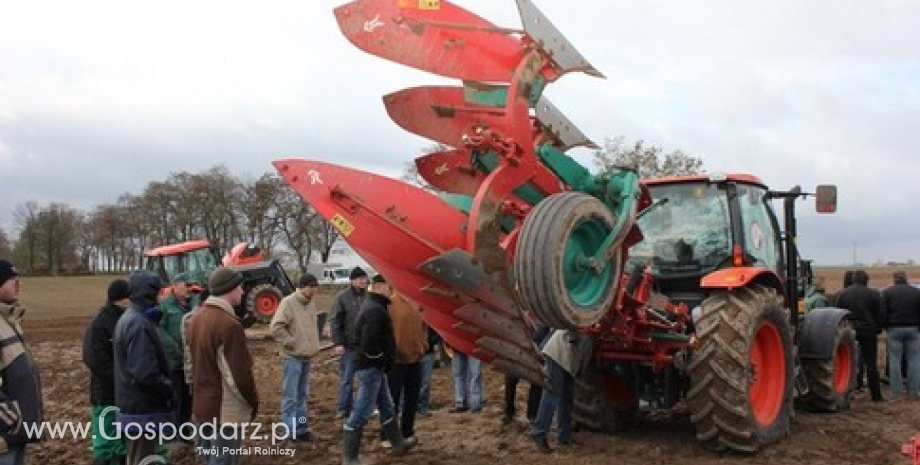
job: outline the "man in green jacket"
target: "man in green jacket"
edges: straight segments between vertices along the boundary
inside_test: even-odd
[[[183,370],[184,364],[184,345],[181,328],[183,316],[187,314],[198,305],[197,296],[191,292],[190,286],[191,282],[189,274],[184,272],[176,275],[171,284],[171,289],[168,293],[159,303],[162,316],[159,322],[160,334],[166,351],[171,373],[170,379],[176,391],[177,399],[179,399],[179,416],[178,421],[180,425],[190,420],[192,401],[189,388],[186,382]]]
[[[830,307],[831,305],[830,301],[826,294],[825,287],[825,277],[816,277],[813,284],[807,289],[805,300],[805,307],[807,312],[817,308],[821,308]]]
[[[318,280],[314,275],[307,273],[300,278],[297,291],[289,295],[282,300],[270,323],[270,328],[275,341],[279,343],[283,369],[283,385],[281,415],[281,421],[291,429],[288,439],[294,441],[299,440],[308,441],[320,439],[309,429],[308,405],[311,358],[319,352],[320,344],[317,322],[318,311],[312,299],[318,288]]]

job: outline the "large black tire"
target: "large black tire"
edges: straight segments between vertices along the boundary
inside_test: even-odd
[[[602,318],[614,302],[623,265],[622,255],[619,251],[600,275],[589,269],[574,266],[570,258],[577,254],[592,256],[612,229],[615,219],[609,209],[597,198],[582,193],[566,192],[553,195],[537,204],[526,218],[522,226],[515,253],[513,271],[517,291],[525,308],[532,310],[541,321],[554,328],[575,329],[594,324]]]
[[[634,367],[628,364],[622,364],[616,371],[606,374],[607,379],[603,380],[598,368],[594,366],[583,376],[576,379],[575,394],[573,413],[573,427],[589,431],[607,433],[613,433],[627,430],[635,423],[639,406],[639,396]]]
[[[751,453],[788,435],[792,412],[794,359],[791,328],[788,311],[782,307],[782,300],[774,289],[755,285],[730,291],[714,291],[701,305],[701,316],[696,327],[699,346],[690,363],[691,387],[687,397],[687,404],[697,431],[697,438],[705,448],[718,451],[724,450]]]
[[[834,344],[834,355],[828,359],[802,359],[801,364],[808,383],[809,391],[802,399],[803,407],[815,412],[837,412],[849,409],[856,385],[858,366],[858,349],[855,332],[846,320],[842,320],[837,327]]]
[[[263,283],[255,286],[247,292],[244,298],[244,305],[247,313],[256,317],[259,321],[266,322],[270,321],[284,296],[279,288],[269,283]]]

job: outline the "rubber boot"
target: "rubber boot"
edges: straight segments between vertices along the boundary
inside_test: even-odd
[[[398,422],[395,417],[384,423],[381,427],[383,434],[392,445],[391,454],[395,456],[402,456],[417,443],[415,440],[409,441],[402,437]]]
[[[363,465],[363,464],[359,456],[362,433],[362,429],[352,430],[343,429],[342,456],[341,465]]]

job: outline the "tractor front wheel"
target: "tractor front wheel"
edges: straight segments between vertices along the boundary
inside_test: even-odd
[[[813,411],[828,412],[838,412],[849,408],[856,384],[858,348],[854,331],[846,320],[842,320],[837,327],[834,344],[834,353],[830,359],[803,359],[801,363],[809,386],[809,391],[802,400],[805,407]]]
[[[793,358],[792,331],[787,312],[782,305],[782,300],[774,289],[756,285],[745,288],[715,291],[702,303],[701,316],[696,327],[699,346],[691,361],[691,387],[687,399],[692,421],[696,426],[697,438],[706,448],[717,451],[726,450],[751,453],[788,435],[792,411],[793,383]]]
[[[596,198],[582,193],[566,192],[553,195],[537,204],[524,220],[515,252],[513,270],[517,290],[524,307],[533,311],[538,318],[551,327],[573,329],[588,326],[600,320],[614,302],[623,265],[622,255],[619,249],[613,258],[604,262],[603,267],[591,265],[587,260],[596,254],[615,224],[615,218],[606,205]]]
[[[278,307],[283,297],[283,293],[274,285],[267,283],[263,283],[253,287],[246,295],[244,304],[246,309],[249,314],[253,315],[261,321],[266,322],[270,321]]]

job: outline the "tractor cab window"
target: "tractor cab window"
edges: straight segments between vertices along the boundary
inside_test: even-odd
[[[204,248],[187,253],[186,270],[194,282],[202,283],[206,283],[210,275],[218,266],[214,255],[209,248]]]
[[[637,220],[645,239],[631,249],[631,264],[642,263],[651,265],[656,276],[681,276],[698,275],[712,271],[730,257],[731,246],[730,217],[726,191],[713,184],[700,182],[650,186],[652,197],[656,203]]]
[[[777,270],[781,268],[781,250],[776,220],[769,203],[765,198],[766,191],[762,188],[750,185],[738,184],[737,189],[742,225],[743,248],[748,257],[753,259],[754,265]]]
[[[218,265],[209,247],[187,252],[163,257],[163,264],[165,269],[166,275],[170,281],[178,274],[184,272],[188,273],[192,282],[206,283],[209,276]]]

